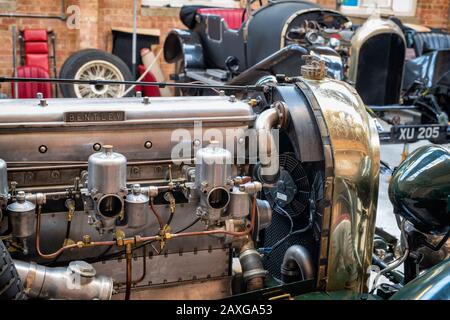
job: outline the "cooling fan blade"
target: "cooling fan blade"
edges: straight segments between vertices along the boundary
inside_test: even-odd
[[[280,177],[278,181],[271,186],[264,187],[264,193],[265,197],[269,202],[272,208],[276,211],[281,211],[277,208],[281,207],[292,217],[298,216],[304,212],[308,206],[310,194],[310,186],[306,172],[300,162],[296,159],[294,154],[290,153],[285,153],[279,156],[280,170]],[[277,212],[282,215],[282,212]]]

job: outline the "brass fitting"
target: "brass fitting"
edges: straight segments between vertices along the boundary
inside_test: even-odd
[[[249,106],[253,107],[252,108],[257,106],[258,105],[258,101],[255,99],[250,99],[248,102]]]
[[[65,201],[65,205],[68,210],[67,219],[67,221],[71,222],[73,218],[75,213],[75,201],[72,199],[68,199]]]
[[[174,214],[176,210],[176,202],[175,198],[172,193],[173,192],[166,192],[164,195],[164,199],[169,202],[169,205],[170,211],[173,215]]]
[[[83,248],[92,246],[92,244],[91,237],[88,235],[84,235],[82,241],[78,241],[76,244],[77,244],[78,248]]]
[[[150,187],[145,187],[141,188],[141,191],[143,194],[147,194],[149,198],[154,198],[158,196],[159,192],[159,190],[157,186],[148,186]]]
[[[123,230],[121,230],[119,229],[115,231],[114,236],[115,239],[118,246],[122,246],[126,244],[125,241],[125,234]]]
[[[169,178],[169,182],[168,184],[170,189],[172,190],[174,186],[172,174],[172,165],[169,164],[168,167]]]
[[[327,69],[325,63],[326,62],[322,60],[318,57],[310,55],[306,55],[301,58],[305,61],[305,63],[301,68],[301,74],[303,78],[314,80],[321,80],[325,78],[327,73]]]
[[[92,242],[91,237],[90,235],[84,235],[82,240],[83,246],[89,246],[91,243]]]

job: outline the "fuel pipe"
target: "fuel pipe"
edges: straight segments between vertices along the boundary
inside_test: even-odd
[[[216,235],[220,234],[225,235],[229,235],[235,237],[241,237],[251,235],[253,231],[256,217],[256,194],[252,199],[251,222],[245,231],[210,230],[195,232],[190,232],[176,233],[172,234],[168,232],[155,236],[148,236],[146,237],[136,236],[128,238],[120,238],[110,241],[100,241],[96,242],[90,241],[90,237],[86,237],[81,241],[76,242],[78,243],[65,245],[53,253],[46,254],[41,251],[40,244],[40,232],[42,208],[41,204],[37,206],[36,237],[36,250],[40,257],[47,259],[52,259],[63,253],[64,251],[77,248],[82,249],[82,248],[102,246],[113,246],[115,245],[126,248],[126,288],[125,299],[130,300],[132,278],[132,246],[141,242],[154,241],[159,241],[163,243],[167,240],[184,237],[211,235]]]
[[[130,300],[131,293],[132,275],[132,244],[127,242],[126,247],[126,285],[125,300]]]
[[[80,241],[77,243],[72,244],[64,245],[59,249],[53,253],[50,254],[46,254],[41,251],[40,242],[41,215],[42,213],[42,205],[39,205],[37,210],[36,233],[35,237],[36,245],[36,250],[40,257],[47,259],[54,259],[65,251],[71,249],[76,248],[80,248],[98,246],[112,246],[116,244],[116,241],[102,241],[96,242]]]

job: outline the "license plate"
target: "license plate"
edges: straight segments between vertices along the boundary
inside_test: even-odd
[[[391,139],[396,141],[403,142],[414,142],[420,140],[445,140],[447,136],[447,125],[403,125],[401,126],[395,126],[391,128]]]

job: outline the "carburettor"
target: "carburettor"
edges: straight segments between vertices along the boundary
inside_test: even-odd
[[[85,211],[90,214],[90,223],[94,224],[101,233],[113,229],[118,218],[123,220],[124,216],[125,200],[128,192],[126,182],[127,159],[121,154],[113,152],[113,147],[109,145],[104,145],[102,151],[91,155],[88,160],[87,189],[81,190],[84,197]]]
[[[219,146],[219,141],[212,141],[207,147],[199,149],[196,154],[196,159],[194,193],[199,199],[199,205],[196,212],[202,219],[210,230],[222,229],[231,232],[238,232],[244,230],[249,222],[250,215],[252,211],[252,199],[256,193],[262,190],[262,184],[255,181],[252,182],[250,177],[241,177],[236,175],[233,171],[233,158],[230,151]],[[272,212],[266,200],[259,200],[255,202],[255,219],[259,221],[266,221],[269,223],[258,225],[262,229],[270,223]],[[224,242],[231,242],[235,238],[226,236]],[[188,175],[192,175],[192,170],[187,170]]]
[[[207,220],[213,223],[219,221],[226,212],[230,202],[230,189],[233,185],[232,178],[232,157],[231,152],[218,146],[218,141],[212,141],[210,145],[205,148],[199,149],[196,154],[196,163],[195,186],[200,198],[200,205],[197,210],[197,214]]]

